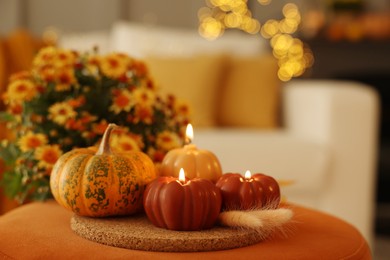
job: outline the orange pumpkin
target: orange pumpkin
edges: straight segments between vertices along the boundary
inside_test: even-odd
[[[152,161],[146,154],[139,152],[116,153],[111,150],[109,143],[110,134],[116,126],[110,123],[103,136],[103,138],[98,150],[91,148],[85,148],[75,149],[61,156],[56,163],[53,168],[50,180],[50,187],[53,195],[59,204],[81,216],[100,217],[122,215],[128,215],[138,212],[142,209],[143,193],[147,184],[153,180],[156,176],[154,165]]]

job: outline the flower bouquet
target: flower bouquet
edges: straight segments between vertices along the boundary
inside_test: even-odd
[[[155,83],[148,73],[146,65],[141,61],[120,53],[114,53],[102,56],[95,51],[83,53],[52,47],[43,48],[36,56],[31,69],[11,76],[7,91],[2,97],[7,109],[2,113],[0,119],[6,122],[12,136],[9,140],[2,140],[0,148],[0,156],[8,165],[1,182],[7,195],[21,203],[27,200],[42,200],[51,197],[49,185],[50,173],[55,162],[62,154],[74,148],[92,146],[98,144],[109,122],[120,125],[122,130],[111,137],[111,145],[119,151],[139,150],[148,154],[157,165],[169,150],[181,146],[184,140],[184,130],[189,121],[189,109],[187,104],[170,95],[163,97],[158,92]]]

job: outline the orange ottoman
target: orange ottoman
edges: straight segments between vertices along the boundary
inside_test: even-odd
[[[70,219],[73,213],[66,210],[53,201],[42,203],[33,203],[15,209],[0,217],[0,259],[170,259],[246,259],[367,259],[371,259],[371,254],[368,245],[362,236],[354,227],[339,219],[323,213],[298,206],[291,206],[295,214],[292,227],[287,237],[278,234],[267,240],[254,245],[240,248],[220,251],[188,253],[170,253],[139,251],[107,246],[84,239],[75,234],[70,227]]]

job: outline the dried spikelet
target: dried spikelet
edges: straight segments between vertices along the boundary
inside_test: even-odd
[[[284,224],[291,220],[293,213],[291,209],[284,208],[280,208],[278,209],[261,210],[257,210],[249,211],[248,213],[253,216],[254,216],[262,221],[264,226],[279,226]]]
[[[286,235],[287,235],[287,232],[285,228],[285,224],[289,222],[292,218],[293,217],[293,213],[291,209],[283,208],[278,208],[280,209],[259,210],[255,210],[250,213],[251,214],[262,220],[263,223],[262,232],[269,233],[271,233],[277,230]]]
[[[219,221],[222,225],[231,227],[253,229],[258,229],[262,227],[263,225],[262,221],[256,216],[248,213],[248,211],[242,211],[235,210],[231,211],[227,211],[220,213],[219,217]]]
[[[219,217],[219,221],[221,225],[238,228],[251,229],[261,234],[265,237],[271,233],[276,230],[282,230],[282,226],[290,221],[293,216],[293,213],[291,209],[283,208],[277,209],[263,209],[259,210],[239,211],[230,211],[222,212]]]

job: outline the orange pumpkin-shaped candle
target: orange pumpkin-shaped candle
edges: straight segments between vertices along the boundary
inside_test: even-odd
[[[158,177],[147,186],[144,196],[144,206],[145,212],[149,220],[157,227],[173,230],[184,231],[191,231],[207,229],[213,227],[219,215],[222,201],[220,191],[210,180],[197,178],[191,180],[184,178],[184,172],[181,168],[181,176],[178,178],[170,176]]]
[[[179,172],[182,167],[185,170],[187,178],[191,179],[196,178],[202,178],[210,180],[215,183],[222,175],[222,170],[221,165],[218,159],[215,154],[207,150],[202,150],[197,148],[196,145],[192,144],[191,141],[193,137],[193,132],[191,124],[189,124],[186,131],[187,143],[184,147],[171,150],[167,153],[162,162],[159,171],[159,176],[171,176],[178,177]]]
[[[278,183],[273,177],[260,173],[252,175],[248,170],[244,176],[237,173],[226,173],[219,179],[216,185],[220,190],[222,196],[223,204],[222,206],[224,210],[245,210],[266,208],[269,209],[274,209],[278,208],[280,201],[280,189]]]
[[[100,217],[132,214],[138,212],[142,209],[142,204],[143,194],[147,184],[153,180],[156,176],[154,165],[151,159],[145,154],[141,152],[136,152],[116,153],[111,150],[109,143],[110,134],[116,125],[110,123],[104,134],[98,150],[91,148],[85,148],[75,149],[61,156],[56,163],[53,168],[50,180],[50,187],[53,195],[59,204],[79,215],[93,217]]]

